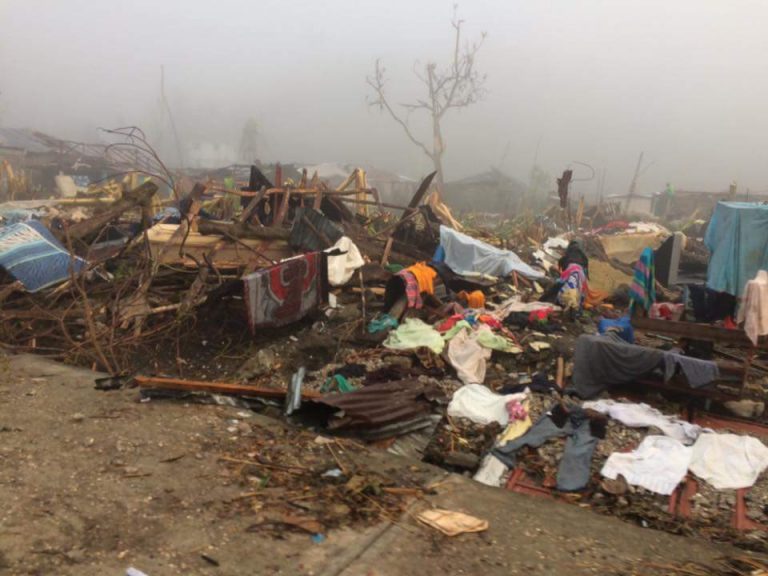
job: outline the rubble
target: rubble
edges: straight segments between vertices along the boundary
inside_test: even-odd
[[[333,187],[305,169],[286,178],[279,164],[268,173],[253,165],[239,184],[211,179],[182,187],[150,150],[135,159],[117,154],[133,175],[74,192],[67,179],[56,181],[67,197],[0,205],[0,343],[9,350],[37,353],[107,372],[111,378],[96,385],[101,391],[136,383],[144,400],[165,397],[234,403],[286,419],[297,428],[280,435],[244,426],[231,427],[253,444],[249,453],[221,455],[228,474],[247,491],[232,509],[255,514],[253,530],[297,530],[317,535],[334,526],[398,518],[408,499],[426,489],[414,478],[389,476],[358,461],[366,441],[471,476],[517,420],[531,419],[513,433],[524,434],[547,413],[580,409],[582,400],[572,394],[576,343],[584,335],[600,335],[607,324],[627,327],[634,345],[707,362],[718,355],[719,378],[710,386],[691,388],[683,372],[671,372],[669,385],[640,372],[601,395],[639,394],[666,414],[707,415],[729,410],[755,425],[747,431],[766,442],[764,338],[754,346],[745,333],[721,320],[693,323],[687,284],[651,278],[647,293],[674,304],[686,320],[658,319],[635,305],[638,277],[632,270],[642,251],[660,246],[676,227],[671,223],[632,221],[608,206],[569,208],[566,171],[557,203],[535,214],[522,212],[514,219],[453,213],[432,189],[433,173],[423,179],[407,206],[384,203],[362,169],[354,169],[343,182]],[[678,513],[668,499],[620,479],[603,479],[601,470],[609,455],[633,450],[656,429],[631,428],[611,419],[595,440],[586,489],[553,495],[602,512],[674,532],[696,531],[713,538],[742,539],[730,526],[751,526],[737,514],[742,501],[749,520],[768,525],[768,478],[763,474],[745,495],[725,494],[700,481],[687,513]],[[498,486],[551,496],[567,445],[577,440],[558,436],[518,452],[514,470],[504,470]],[[700,226],[689,225],[687,239],[657,252],[660,267],[679,260],[680,276],[707,271]],[[489,421],[456,417],[446,407],[472,385],[503,401]],[[35,242],[46,246],[44,267],[26,264]],[[575,264],[584,270],[584,284],[573,287],[562,273]],[[143,137],[136,131],[120,131],[123,146],[132,146]],[[113,162],[120,144],[101,150],[103,162]],[[569,260],[575,246],[586,261]],[[507,395],[526,396],[513,407]],[[148,176],[139,183],[137,162]],[[314,441],[318,432],[335,436]]]

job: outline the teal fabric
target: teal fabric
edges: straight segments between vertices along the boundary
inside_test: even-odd
[[[337,388],[339,392],[344,393],[356,390],[356,387],[350,383],[348,381],[342,374],[336,374],[325,382],[321,388],[322,393],[329,393],[333,388]]]
[[[647,311],[655,301],[655,274],[654,253],[651,248],[645,248],[641,254],[634,267],[633,276],[633,281],[630,287],[630,307],[634,310],[635,305],[640,305]]]
[[[764,269],[768,270],[768,205],[743,202],[718,202],[707,230],[704,241],[712,254],[708,268],[707,285],[710,289],[731,294],[738,297],[742,295],[746,282],[754,278],[759,270]]]
[[[368,326],[368,333],[373,334],[382,331],[387,330],[398,327],[398,322],[395,318],[390,315],[385,313],[371,321]]]

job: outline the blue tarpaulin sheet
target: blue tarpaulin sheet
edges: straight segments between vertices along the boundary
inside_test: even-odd
[[[728,293],[738,297],[742,295],[746,282],[754,278],[760,269],[768,270],[768,205],[744,202],[718,202],[705,235],[705,243],[711,254],[707,278],[707,286],[713,290]]]
[[[445,256],[445,264],[454,272],[458,274],[478,273],[496,276],[505,276],[510,274],[514,271],[533,278],[543,278],[543,273],[537,271],[521,260],[519,256],[512,251],[500,249],[445,226],[440,226],[440,244],[444,250]]]
[[[70,275],[70,268],[73,264],[75,272],[79,271],[86,263],[83,259],[75,257],[74,261],[70,255],[43,224],[37,220],[0,227],[0,266],[22,283],[29,292],[35,292],[68,279]]]

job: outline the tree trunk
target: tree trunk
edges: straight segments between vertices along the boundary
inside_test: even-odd
[[[432,159],[434,168],[437,173],[436,176],[436,186],[439,194],[443,195],[444,187],[444,176],[442,162],[442,158],[444,151],[444,143],[441,131],[439,116],[433,114],[433,146]]]

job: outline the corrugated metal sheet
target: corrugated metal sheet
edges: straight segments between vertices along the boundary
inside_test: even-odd
[[[370,385],[354,392],[330,394],[312,402],[334,409],[327,421],[327,426],[331,430],[353,433],[365,438],[381,438],[394,436],[429,425],[434,403],[446,400],[444,393],[435,384],[426,384],[416,379],[403,380]]]

